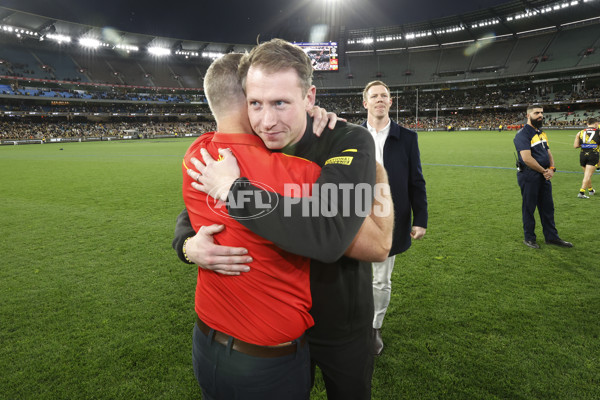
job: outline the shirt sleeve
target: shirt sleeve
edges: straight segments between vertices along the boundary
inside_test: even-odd
[[[531,144],[523,134],[519,134],[515,136],[514,141],[515,147],[518,153],[519,152],[525,150],[531,150]]]
[[[416,133],[414,133],[414,138],[412,142],[410,165],[409,188],[409,193],[413,218],[412,225],[427,228],[428,216],[426,189],[426,185],[422,170],[420,158],[420,153],[418,145],[418,137]]]
[[[187,261],[183,253],[183,245],[186,239],[195,235],[196,233],[192,227],[187,210],[188,209],[184,209],[177,217],[174,235],[174,238],[172,242],[172,246],[180,260],[188,264],[193,264]]]
[[[251,190],[256,193],[252,198],[261,201],[245,202],[242,207],[228,207],[229,214],[247,228],[287,251],[327,263],[335,262],[344,254],[359,230],[365,217],[370,214],[373,198],[375,179],[375,148],[373,140],[368,131],[361,127],[356,127],[351,129],[338,140],[332,142],[325,158],[320,175],[312,189],[312,193],[309,197],[299,198],[264,191],[241,178],[238,184],[233,185],[230,193],[236,198],[236,190]],[[264,213],[265,203],[269,206],[269,213]],[[259,218],[252,217],[261,214]]]

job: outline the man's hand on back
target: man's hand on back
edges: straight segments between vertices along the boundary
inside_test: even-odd
[[[312,106],[314,107],[307,112],[313,119],[313,132],[316,136],[320,137],[326,127],[330,129],[334,129],[337,121],[346,121],[345,119],[339,118],[336,114],[332,112],[328,112],[324,109],[317,106]]]
[[[241,272],[246,272],[250,271],[250,267],[246,264],[252,262],[252,258],[247,255],[247,249],[240,247],[235,247],[223,246],[215,244],[213,236],[221,231],[226,227],[223,225],[210,225],[201,227],[195,236],[189,238],[185,244],[185,252],[189,260],[204,269],[210,270],[225,275],[240,275]]]
[[[197,190],[201,191],[214,198],[219,200],[226,201],[230,189],[235,180],[240,177],[240,170],[236,158],[229,149],[218,149],[220,157],[218,161],[213,159],[211,155],[204,149],[200,150],[204,163],[194,157],[190,159],[197,171],[191,169],[187,169],[187,174],[197,182],[192,182],[192,187]]]

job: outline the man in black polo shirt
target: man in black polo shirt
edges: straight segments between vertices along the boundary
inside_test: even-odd
[[[514,142],[518,156],[519,170],[516,177],[522,193],[522,212],[524,236],[524,244],[531,248],[540,249],[536,241],[534,212],[537,206],[546,243],[562,247],[573,247],[572,243],[560,239],[554,222],[554,207],[551,180],[556,170],[553,157],[549,147],[546,133],[541,130],[543,122],[543,108],[539,106],[528,106],[527,111],[527,124],[515,135]]]
[[[373,193],[368,190],[362,193],[361,188],[373,188],[375,181],[375,152],[373,140],[367,130],[357,125],[343,123],[317,137],[311,133],[311,122],[304,111],[309,104],[298,103],[309,94],[313,99],[315,88],[311,83],[312,71],[310,60],[302,50],[278,39],[259,45],[242,63],[240,69],[248,100],[248,110],[252,127],[270,149],[281,149],[284,153],[309,159],[323,168],[317,183],[330,195],[339,199],[331,216],[324,217],[320,201],[316,207],[306,207],[300,202],[277,208],[274,204],[285,204],[286,200],[278,195],[263,196],[258,204],[244,202],[241,207],[228,207],[229,215],[249,229],[289,252],[312,257],[310,279],[313,307],[311,311],[316,325],[307,332],[313,368],[317,364],[322,371],[329,399],[370,399],[373,365],[371,324],[373,316],[372,275],[370,263],[345,256],[359,229],[363,230],[365,217],[356,214],[357,207],[369,212]],[[185,247],[188,255],[192,249],[185,246],[185,239],[195,233],[186,229],[184,213],[178,219],[173,246],[181,257]],[[250,188],[256,192],[264,192],[242,177],[234,176],[234,184],[216,185],[231,189],[232,198],[237,198],[236,191]],[[214,169],[229,164],[226,155],[221,163],[209,159],[206,168],[212,168],[210,175],[203,166],[198,167],[203,176],[191,175],[204,185],[208,185],[204,179],[213,176]],[[252,218],[266,207],[272,211],[256,219]],[[235,264],[234,259],[220,258],[223,264]],[[369,245],[379,247],[382,241],[371,241]],[[380,259],[388,255],[390,242]],[[222,193],[212,197],[224,198]],[[391,225],[388,236],[391,240]]]

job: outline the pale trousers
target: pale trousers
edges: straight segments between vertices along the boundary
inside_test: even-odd
[[[372,262],[373,276],[374,315],[373,326],[374,329],[381,329],[383,322],[391,297],[391,278],[395,260],[395,256],[391,256],[382,262]]]

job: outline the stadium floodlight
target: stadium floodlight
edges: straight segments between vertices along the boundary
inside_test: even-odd
[[[32,37],[37,37],[39,33],[33,31],[22,28],[15,27],[10,25],[0,25],[0,30],[5,32],[15,34],[19,39],[22,35],[26,35]]]
[[[71,41],[71,37],[65,35],[57,34],[50,34],[46,35],[46,37],[51,40],[61,43],[65,42],[66,43],[70,43]]]
[[[102,44],[99,40],[91,38],[80,38],[78,41],[81,46],[84,47],[96,49],[100,47]]]
[[[174,53],[177,55],[182,55],[186,57],[186,58],[193,57],[198,57],[199,55],[199,53],[194,51],[178,50]]]
[[[391,41],[400,40],[402,39],[402,36],[399,34],[395,34],[397,35],[391,35],[381,36],[377,37],[377,42],[387,42]]]
[[[138,46],[123,44],[118,44],[113,47],[120,50],[124,50],[128,52],[135,52],[139,51],[139,47]]]
[[[224,54],[219,52],[203,52],[201,57],[215,59],[222,57]]]
[[[146,50],[151,54],[157,56],[166,56],[171,55],[171,50],[167,48],[157,47],[150,47]]]
[[[408,39],[412,39],[430,36],[432,36],[433,32],[431,31],[421,31],[423,32],[411,33],[406,34],[405,38]]]

